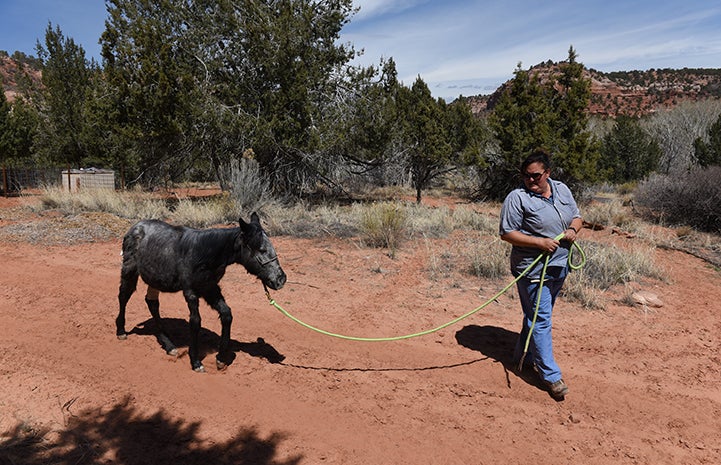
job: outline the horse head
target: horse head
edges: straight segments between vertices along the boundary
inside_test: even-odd
[[[274,290],[282,288],[287,278],[280,265],[277,254],[268,236],[261,226],[257,213],[253,212],[248,224],[241,217],[239,221],[241,234],[236,249],[239,254],[239,261],[246,269],[250,273],[256,276],[268,287]]]

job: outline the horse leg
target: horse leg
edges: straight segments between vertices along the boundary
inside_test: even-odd
[[[190,336],[189,355],[192,369],[197,372],[204,372],[205,370],[200,359],[198,346],[199,342],[199,335],[201,324],[201,319],[199,309],[199,298],[191,291],[184,291],[184,295],[190,312],[189,321]]]
[[[219,314],[222,327],[218,351],[216,358],[216,365],[218,370],[223,370],[234,360],[235,354],[229,350],[230,332],[233,317],[229,306],[228,306],[218,288],[217,293],[210,299],[206,299],[212,308],[216,310]]]
[[[116,336],[122,340],[127,339],[127,334],[125,330],[125,321],[126,305],[137,286],[138,274],[135,268],[124,263],[121,272],[121,279],[118,296],[119,304],[119,312],[116,318]]]
[[[159,291],[149,286],[148,287],[145,299],[146,303],[156,326],[156,337],[159,343],[168,355],[175,356],[178,354],[177,350],[165,331],[159,311]]]

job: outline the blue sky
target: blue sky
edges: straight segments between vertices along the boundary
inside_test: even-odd
[[[569,46],[573,46],[578,54],[578,60],[588,67],[606,72],[668,68],[721,68],[721,3],[704,0],[669,1],[665,0],[546,0],[402,0],[396,1],[354,0],[361,9],[344,29],[341,40],[365,51],[358,63],[378,65],[381,57],[392,57],[396,63],[400,80],[410,86],[419,74],[436,97],[442,97],[449,101],[460,95],[489,94],[511,77],[519,61],[524,69],[547,60],[559,61],[566,58]],[[0,49],[13,53],[16,49],[35,56],[35,42],[42,39],[49,21],[86,50],[87,54],[99,60],[98,39],[103,30],[106,16],[104,0],[0,0]]]

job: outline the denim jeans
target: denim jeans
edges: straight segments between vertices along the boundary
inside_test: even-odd
[[[544,280],[539,309],[524,364],[534,363],[541,378],[548,382],[553,383],[561,379],[561,371],[553,356],[552,331],[552,312],[557,296],[560,291],[565,280],[565,276],[558,278],[547,276]],[[531,280],[527,278],[522,278],[516,283],[522,308],[524,315],[522,327],[519,338],[514,351],[514,360],[518,363],[523,353],[529,330],[532,324],[537,302],[537,293],[539,285],[539,280]]]

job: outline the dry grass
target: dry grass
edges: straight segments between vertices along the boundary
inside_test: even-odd
[[[346,206],[335,204],[284,206],[277,202],[267,202],[260,214],[270,234],[298,237],[320,237],[327,236],[356,239],[362,246],[387,248],[391,258],[408,241],[424,241],[428,256],[428,271],[434,280],[445,279],[459,272],[481,279],[497,280],[508,276],[508,255],[511,247],[498,238],[496,213],[483,213],[498,210],[481,204],[431,207],[401,200],[387,200],[376,202],[357,202]],[[70,194],[58,189],[46,189],[30,209],[36,214],[31,218],[14,220],[0,229],[0,239],[21,240],[42,244],[65,244],[108,240],[120,237],[134,221],[143,218],[162,218],[174,223],[200,227],[237,222],[240,209],[232,196],[222,195],[199,200],[183,199],[170,202],[142,192],[90,191]],[[653,261],[655,247],[703,247],[713,253],[721,254],[721,243],[716,235],[700,233],[689,227],[670,229],[646,223],[634,216],[631,208],[618,200],[583,206],[584,218],[608,227],[621,227],[634,233],[638,239],[633,247],[622,249],[610,245],[583,241],[588,260],[584,269],[571,274],[564,289],[567,295],[588,308],[603,308],[605,291],[614,286],[648,278],[664,280],[666,275]],[[433,244],[435,240],[444,241],[442,248]]]

